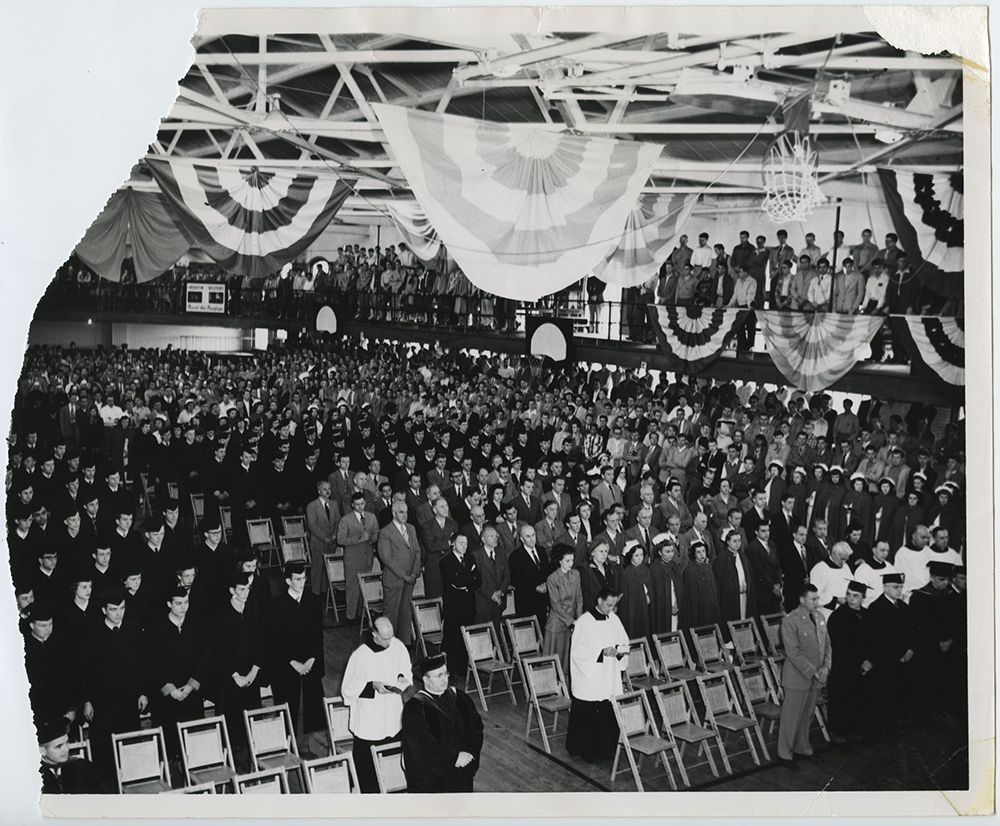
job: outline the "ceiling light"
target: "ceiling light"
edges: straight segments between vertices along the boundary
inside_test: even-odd
[[[879,141],[886,144],[895,144],[904,138],[904,133],[896,130],[887,128],[878,130],[875,134],[874,137]]]

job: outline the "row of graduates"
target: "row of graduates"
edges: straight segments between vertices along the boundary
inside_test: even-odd
[[[288,702],[295,721],[301,704],[306,732],[323,728],[322,681],[324,670],[321,603],[307,588],[306,570],[300,562],[285,567],[285,589],[274,598],[267,579],[257,574],[253,554],[236,554],[233,570],[225,577],[224,596],[199,581],[197,568],[185,561],[172,586],[158,591],[145,583],[141,569],[126,567],[123,585],[107,587],[92,597],[92,584],[80,576],[67,603],[28,602],[21,610],[32,712],[38,727],[63,717],[71,721],[90,723],[95,765],[104,783],[114,779],[110,735],[139,729],[139,714],[148,708],[154,725],[163,725],[170,757],[180,756],[175,723],[204,716],[204,701],[209,698],[226,717],[231,739],[238,748],[244,743],[242,710],[261,706],[261,687],[271,685],[276,703]]]

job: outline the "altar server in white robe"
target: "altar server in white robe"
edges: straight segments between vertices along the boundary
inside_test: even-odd
[[[397,740],[401,727],[404,694],[412,683],[412,666],[410,656],[404,644],[395,636],[392,624],[388,618],[381,617],[376,620],[370,638],[352,653],[348,661],[343,679],[341,692],[345,702],[350,708],[349,728],[354,737],[353,754],[361,793],[378,793],[379,789],[371,747]]]
[[[819,591],[819,610],[824,618],[828,619],[833,610],[846,602],[847,587],[855,577],[847,561],[853,552],[848,542],[838,542],[831,547],[829,557],[817,563],[810,572],[809,580]]]
[[[891,563],[887,562],[890,551],[889,544],[885,539],[876,542],[872,550],[872,561],[862,560],[855,571],[855,580],[867,586],[867,590],[862,603],[862,608],[867,608],[882,595],[884,575],[898,573],[898,569]]]
[[[627,669],[629,638],[615,610],[619,597],[613,589],[602,589],[597,595],[596,604],[578,618],[573,629],[570,658],[572,704],[570,714],[566,745],[569,755],[581,757],[585,762],[592,763],[597,759],[612,759],[616,748],[619,731],[610,698],[623,692],[622,673]]]

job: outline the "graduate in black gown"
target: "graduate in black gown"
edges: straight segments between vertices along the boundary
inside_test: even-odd
[[[865,615],[866,611],[862,606],[868,585],[852,580],[846,590],[846,604],[831,614],[827,622],[833,658],[828,684],[828,698],[829,728],[833,742],[839,743],[858,738],[864,733],[866,720],[864,716],[866,676],[872,665],[868,657],[868,633]]]
[[[619,582],[621,597],[618,607],[618,614],[630,639],[640,639],[650,636],[650,607],[652,600],[652,584],[642,545],[636,541],[623,553],[623,567]]]
[[[912,670],[911,661],[915,652],[915,645],[909,607],[902,599],[904,575],[900,573],[891,573],[882,576],[884,593],[871,603],[867,611],[868,628],[872,669],[866,677],[866,706],[873,714],[868,724],[879,735],[894,731],[910,705],[912,696]]]
[[[471,699],[462,691],[449,685],[449,670],[443,654],[425,660],[416,667],[415,676],[423,686],[405,705],[403,710],[401,738],[408,793],[474,792],[474,776],[479,768],[484,736],[483,722]]]
[[[680,627],[686,630],[692,628],[719,623],[721,615],[717,587],[713,572],[707,557],[707,547],[704,542],[697,541],[690,544],[688,551],[691,560],[682,573],[683,597],[681,602]]]
[[[468,549],[468,536],[458,533],[451,540],[452,551],[441,558],[440,569],[443,586],[443,648],[456,680],[464,679],[468,665],[468,653],[465,647],[461,631],[462,627],[475,624],[476,610],[475,594],[482,584],[481,573]]]
[[[90,762],[81,758],[70,758],[68,747],[68,721],[61,717],[38,726],[38,740],[40,759],[41,790],[43,794],[95,794],[107,791],[99,781]]]
[[[654,558],[649,567],[651,587],[651,600],[650,611],[651,631],[652,635],[680,630],[680,611],[684,598],[684,590],[681,570],[676,559],[677,547],[673,542],[662,536],[654,538]]]

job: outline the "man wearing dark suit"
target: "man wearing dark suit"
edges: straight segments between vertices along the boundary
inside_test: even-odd
[[[451,540],[458,531],[458,525],[450,516],[450,510],[447,500],[440,496],[433,504],[433,517],[420,525],[418,532],[423,550],[424,583],[427,598],[437,598],[443,596],[443,582],[440,570],[441,558],[449,552]]]
[[[608,465],[601,468],[602,479],[594,488],[591,495],[597,502],[602,513],[616,504],[623,504],[622,490],[613,482],[615,473],[612,466]]]
[[[659,508],[663,524],[668,524],[671,516],[678,516],[681,521],[681,532],[687,531],[693,525],[693,518],[682,497],[682,486],[675,480],[668,484],[667,492],[662,497]]]
[[[826,521],[821,519],[816,519],[806,540],[807,562],[808,566],[807,571],[811,571],[816,564],[828,558],[830,554],[831,543],[828,537],[828,525]],[[870,550],[867,555],[854,557],[856,564],[864,560],[870,559]]]
[[[654,510],[647,505],[643,505],[636,513],[636,525],[626,530],[624,535],[626,543],[633,540],[638,541],[644,552],[644,559],[650,559],[652,554],[654,532],[652,525]]]
[[[349,454],[345,453],[339,457],[337,469],[332,472],[328,479],[331,486],[331,494],[333,501],[340,503],[345,493],[352,489],[352,475],[350,471],[350,458]]]
[[[757,613],[761,615],[779,612],[781,607],[782,591],[782,570],[777,549],[770,539],[771,527],[765,523],[758,526],[755,537],[749,544],[746,553],[751,565],[755,582]]]
[[[818,610],[819,596],[817,588],[806,582],[800,589],[799,606],[782,619],[781,638],[786,651],[781,677],[784,693],[779,724],[778,757],[783,766],[796,768],[794,761],[796,757],[809,759],[814,753],[809,737],[809,731],[821,688],[827,682],[832,662],[832,650],[824,618]]]
[[[782,499],[779,509],[774,513],[770,520],[772,540],[780,551],[789,547],[797,522],[794,516],[795,497],[794,493]]]
[[[501,618],[506,606],[506,596],[511,586],[508,554],[499,544],[499,536],[495,526],[485,525],[482,532],[482,544],[472,552],[474,561],[481,573],[482,583],[476,594],[476,624],[492,622],[499,637],[501,630]]]
[[[375,502],[375,505],[377,509],[376,513],[379,523],[380,530],[392,521],[392,508],[393,496],[391,483],[384,482],[379,485],[379,495]]]
[[[604,529],[596,535],[591,543],[591,548],[601,542],[607,542],[609,546],[609,555],[614,561],[618,561],[623,553],[626,541],[625,533],[620,528],[620,518],[613,507],[604,514]]]
[[[542,558],[536,543],[535,529],[530,525],[525,525],[520,531],[521,545],[509,557],[510,580],[515,596],[515,613],[518,618],[533,616],[537,617],[540,628],[544,628],[549,602],[545,580],[548,574],[546,562]]]
[[[566,520],[567,533],[564,542],[575,548],[574,563],[575,567],[586,564],[588,560],[590,543],[584,530],[580,516],[576,513],[571,513]]]
[[[324,555],[334,553],[337,548],[337,530],[340,518],[340,507],[331,500],[332,488],[327,479],[322,479],[316,484],[317,498],[307,504],[305,513],[308,532],[311,558],[311,590],[314,595],[321,596],[327,591],[328,585],[326,578]]]
[[[791,538],[787,544],[777,545],[779,559],[784,580],[784,603],[786,612],[790,612],[796,608],[796,594],[800,592],[802,583],[808,581],[810,572],[816,563],[810,560],[807,544],[807,530],[804,525],[796,527],[792,534]]]
[[[743,514],[742,521],[742,526],[748,536],[754,536],[758,525],[762,523],[770,524],[770,515],[767,510],[767,497],[765,491],[761,488],[757,488],[751,494],[752,506]]]
[[[543,511],[544,517],[535,524],[536,542],[546,559],[550,559],[553,547],[565,538],[565,528],[563,524],[558,518],[558,503],[551,499],[546,501]]]
[[[484,510],[482,505],[476,504],[470,509],[470,521],[459,531],[469,539],[469,548],[473,551],[483,546],[482,533],[487,524]],[[499,543],[499,536],[497,540]]]
[[[353,495],[351,503],[352,510],[341,518],[337,526],[337,545],[344,549],[344,568],[346,583],[346,609],[348,621],[352,621],[359,617],[363,607],[358,574],[366,574],[372,571],[374,560],[374,544],[379,531],[377,518],[372,512],[366,512],[366,498],[363,492],[358,492]]]
[[[534,480],[524,480],[519,493],[513,496],[511,500],[516,506],[518,520],[531,525],[536,524],[541,518],[541,507],[538,499],[534,494]]]
[[[504,505],[504,519],[497,524],[500,545],[509,557],[520,544],[520,531],[527,524],[517,519],[516,507],[513,502],[509,502]]]
[[[565,490],[566,485],[566,481],[564,477],[556,477],[552,482],[552,489],[541,497],[543,508],[546,501],[555,501],[557,504],[557,519],[561,522],[565,522],[572,509],[572,501],[569,495]]]
[[[396,632],[396,637],[406,646],[413,641],[412,620],[412,599],[413,585],[421,570],[421,552],[416,529],[406,522],[407,510],[405,502],[397,501],[392,504],[393,521],[378,532],[378,554],[383,567],[382,581],[383,585],[383,615],[389,618]]]

